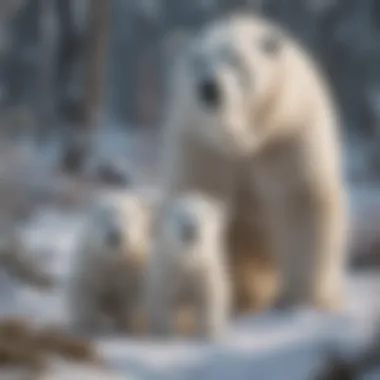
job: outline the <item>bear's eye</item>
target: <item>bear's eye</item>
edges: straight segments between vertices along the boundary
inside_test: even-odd
[[[116,228],[111,228],[107,233],[106,237],[107,245],[110,247],[114,248],[118,247],[121,243],[122,239],[121,231]]]
[[[182,209],[172,210],[172,220],[174,224],[176,230],[177,236],[182,243],[187,244],[191,244],[195,242],[197,237],[197,224],[193,217],[185,210]]]
[[[272,33],[266,35],[261,39],[260,43],[260,47],[261,49],[265,54],[273,56],[273,55],[278,54],[282,47],[282,43],[281,38],[277,33],[272,32]]]

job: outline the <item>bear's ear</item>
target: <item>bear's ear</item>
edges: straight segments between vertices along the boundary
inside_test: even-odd
[[[191,32],[183,29],[177,29],[167,34],[164,38],[162,42],[162,48],[164,57],[166,62],[171,62],[183,52],[185,48],[188,44],[191,38]]]
[[[281,53],[281,51],[283,47],[283,39],[280,33],[275,31],[270,31],[263,36],[259,42],[259,46],[264,53],[269,56],[275,56]]]

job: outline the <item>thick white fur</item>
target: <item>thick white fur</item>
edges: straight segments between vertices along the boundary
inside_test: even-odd
[[[200,193],[189,193],[171,201],[160,223],[163,229],[163,234],[154,249],[149,266],[147,289],[147,307],[152,333],[163,336],[174,335],[176,327],[176,318],[181,307],[186,304],[192,308],[195,316],[196,336],[202,339],[219,339],[225,333],[230,314],[230,285],[225,253],[224,229],[226,221],[226,210],[218,201]],[[186,223],[190,223],[196,234],[188,241],[184,241],[181,235],[186,227]]]
[[[308,302],[324,309],[334,309],[340,304],[345,260],[347,220],[345,187],[343,183],[340,156],[341,151],[336,110],[322,74],[307,52],[291,37],[274,24],[258,16],[233,15],[211,23],[191,38],[183,49],[173,71],[164,137],[162,177],[164,189],[163,213],[171,199],[184,191],[195,190],[206,192],[226,200],[233,209],[239,200],[235,196],[238,186],[245,186],[254,191],[256,199],[262,207],[264,216],[261,222],[267,230],[275,261],[280,273],[282,282],[280,301],[289,304]],[[223,106],[214,113],[203,108],[196,95],[196,84],[200,77],[199,60],[218,81],[223,91]],[[267,54],[262,47],[263,38],[271,33],[278,35],[282,48],[274,54]],[[239,66],[227,64],[221,54],[222,49],[239,61]],[[245,213],[243,219],[255,218],[255,209],[248,204],[240,212]],[[240,82],[242,70],[248,74],[245,82],[248,86],[248,90]]]
[[[149,253],[151,238],[151,228],[154,206],[151,199],[133,190],[128,190],[95,197],[89,209],[88,220],[79,244],[78,251],[74,257],[72,268],[72,274],[69,284],[69,307],[73,328],[84,331],[96,331],[100,332],[120,330],[132,333],[137,319],[142,312],[142,292],[145,279],[146,260]],[[117,245],[112,246],[107,240],[107,234],[115,229],[120,232],[121,240]]]

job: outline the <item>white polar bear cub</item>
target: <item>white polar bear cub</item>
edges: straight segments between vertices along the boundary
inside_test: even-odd
[[[80,330],[102,332],[120,330],[131,333],[136,319],[142,311],[141,306],[145,266],[151,239],[151,225],[153,212],[151,200],[134,191],[124,191],[120,193],[102,195],[95,198],[88,214],[88,221],[81,238],[78,251],[74,257],[73,270],[69,285],[69,308],[73,327]]]
[[[150,258],[147,295],[148,299],[148,313],[150,320],[150,325],[154,334],[165,335],[174,332],[176,311],[185,303],[189,303],[195,313],[196,335],[203,339],[219,339],[225,331],[230,313],[230,287],[225,253],[224,232],[226,221],[226,212],[222,204],[214,198],[195,192],[191,192],[172,199],[160,223],[163,230],[163,235]]]

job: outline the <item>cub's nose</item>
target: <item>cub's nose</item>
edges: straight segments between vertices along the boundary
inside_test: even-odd
[[[211,108],[216,108],[220,103],[221,98],[221,94],[220,89],[217,82],[214,78],[208,78],[200,82],[199,87],[199,94],[201,101],[206,107]]]
[[[118,247],[121,243],[122,238],[121,236],[121,232],[116,229],[112,229],[110,230],[109,230],[106,237],[108,246],[113,248]]]
[[[196,224],[192,221],[188,219],[184,219],[186,220],[182,220],[180,227],[180,238],[182,242],[186,244],[190,244],[196,240],[197,234],[197,229]]]

